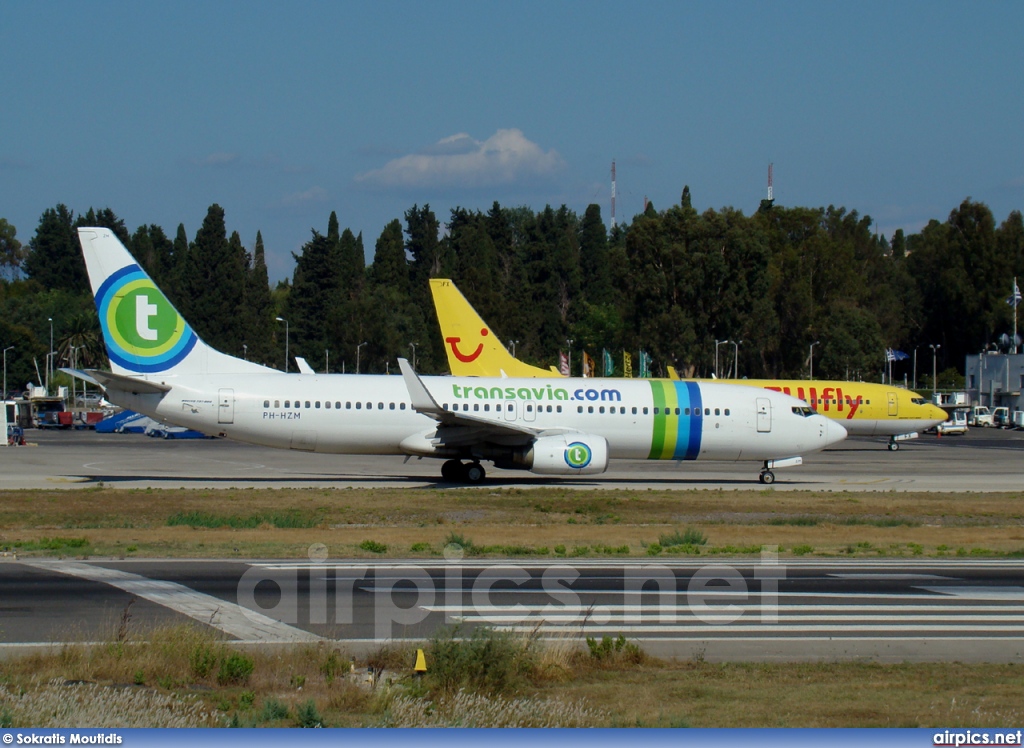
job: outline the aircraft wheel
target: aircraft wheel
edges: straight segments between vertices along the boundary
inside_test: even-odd
[[[891,451],[897,451],[900,449],[899,444],[898,442],[890,442],[888,445],[888,449]]]
[[[457,482],[462,478],[463,464],[458,460],[448,460],[443,463],[441,471],[442,478],[446,481],[451,482]]]
[[[485,469],[477,462],[465,464],[463,468],[464,474],[464,479],[467,483],[474,484],[479,484],[485,479],[486,475]]]
[[[770,471],[762,471],[759,476],[760,483],[768,485],[774,483],[775,479],[774,474]]]

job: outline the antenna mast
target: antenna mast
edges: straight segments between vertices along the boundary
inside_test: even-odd
[[[768,169],[768,185],[767,200],[772,203],[773,199],[773,163],[770,163]]]
[[[615,160],[613,159],[611,166],[611,227],[614,231],[616,227],[616,208],[615,204],[616,200],[616,171]]]

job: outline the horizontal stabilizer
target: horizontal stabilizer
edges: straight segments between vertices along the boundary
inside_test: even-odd
[[[171,387],[165,384],[110,372],[90,369],[85,372],[93,378],[89,380],[105,389],[113,389],[134,394],[161,394],[170,391]]]

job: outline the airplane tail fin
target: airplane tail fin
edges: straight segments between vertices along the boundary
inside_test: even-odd
[[[501,376],[531,378],[552,376],[549,371],[523,363],[510,354],[450,279],[430,279],[430,285],[451,371],[454,376]]]
[[[218,374],[272,371],[266,367],[221,353],[203,342],[111,231],[105,228],[79,228],[78,233],[113,374],[143,379],[147,375]]]

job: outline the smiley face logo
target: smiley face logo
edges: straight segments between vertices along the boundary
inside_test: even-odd
[[[462,341],[461,337],[446,337],[445,341],[451,348],[452,352],[456,359],[463,363],[470,363],[474,361],[479,357],[483,350],[483,342],[479,343],[475,351],[470,354],[463,353],[459,350],[458,345]],[[489,333],[487,329],[483,328],[480,332],[481,338],[486,337]]]
[[[99,319],[111,362],[133,371],[150,373],[167,370],[185,358],[195,345],[197,336],[152,281],[137,265],[130,265],[109,277],[97,292],[96,301]]]
[[[592,457],[592,451],[590,447],[582,442],[573,442],[566,447],[564,454],[565,461],[570,468],[577,469],[581,469],[585,468],[590,464]]]

